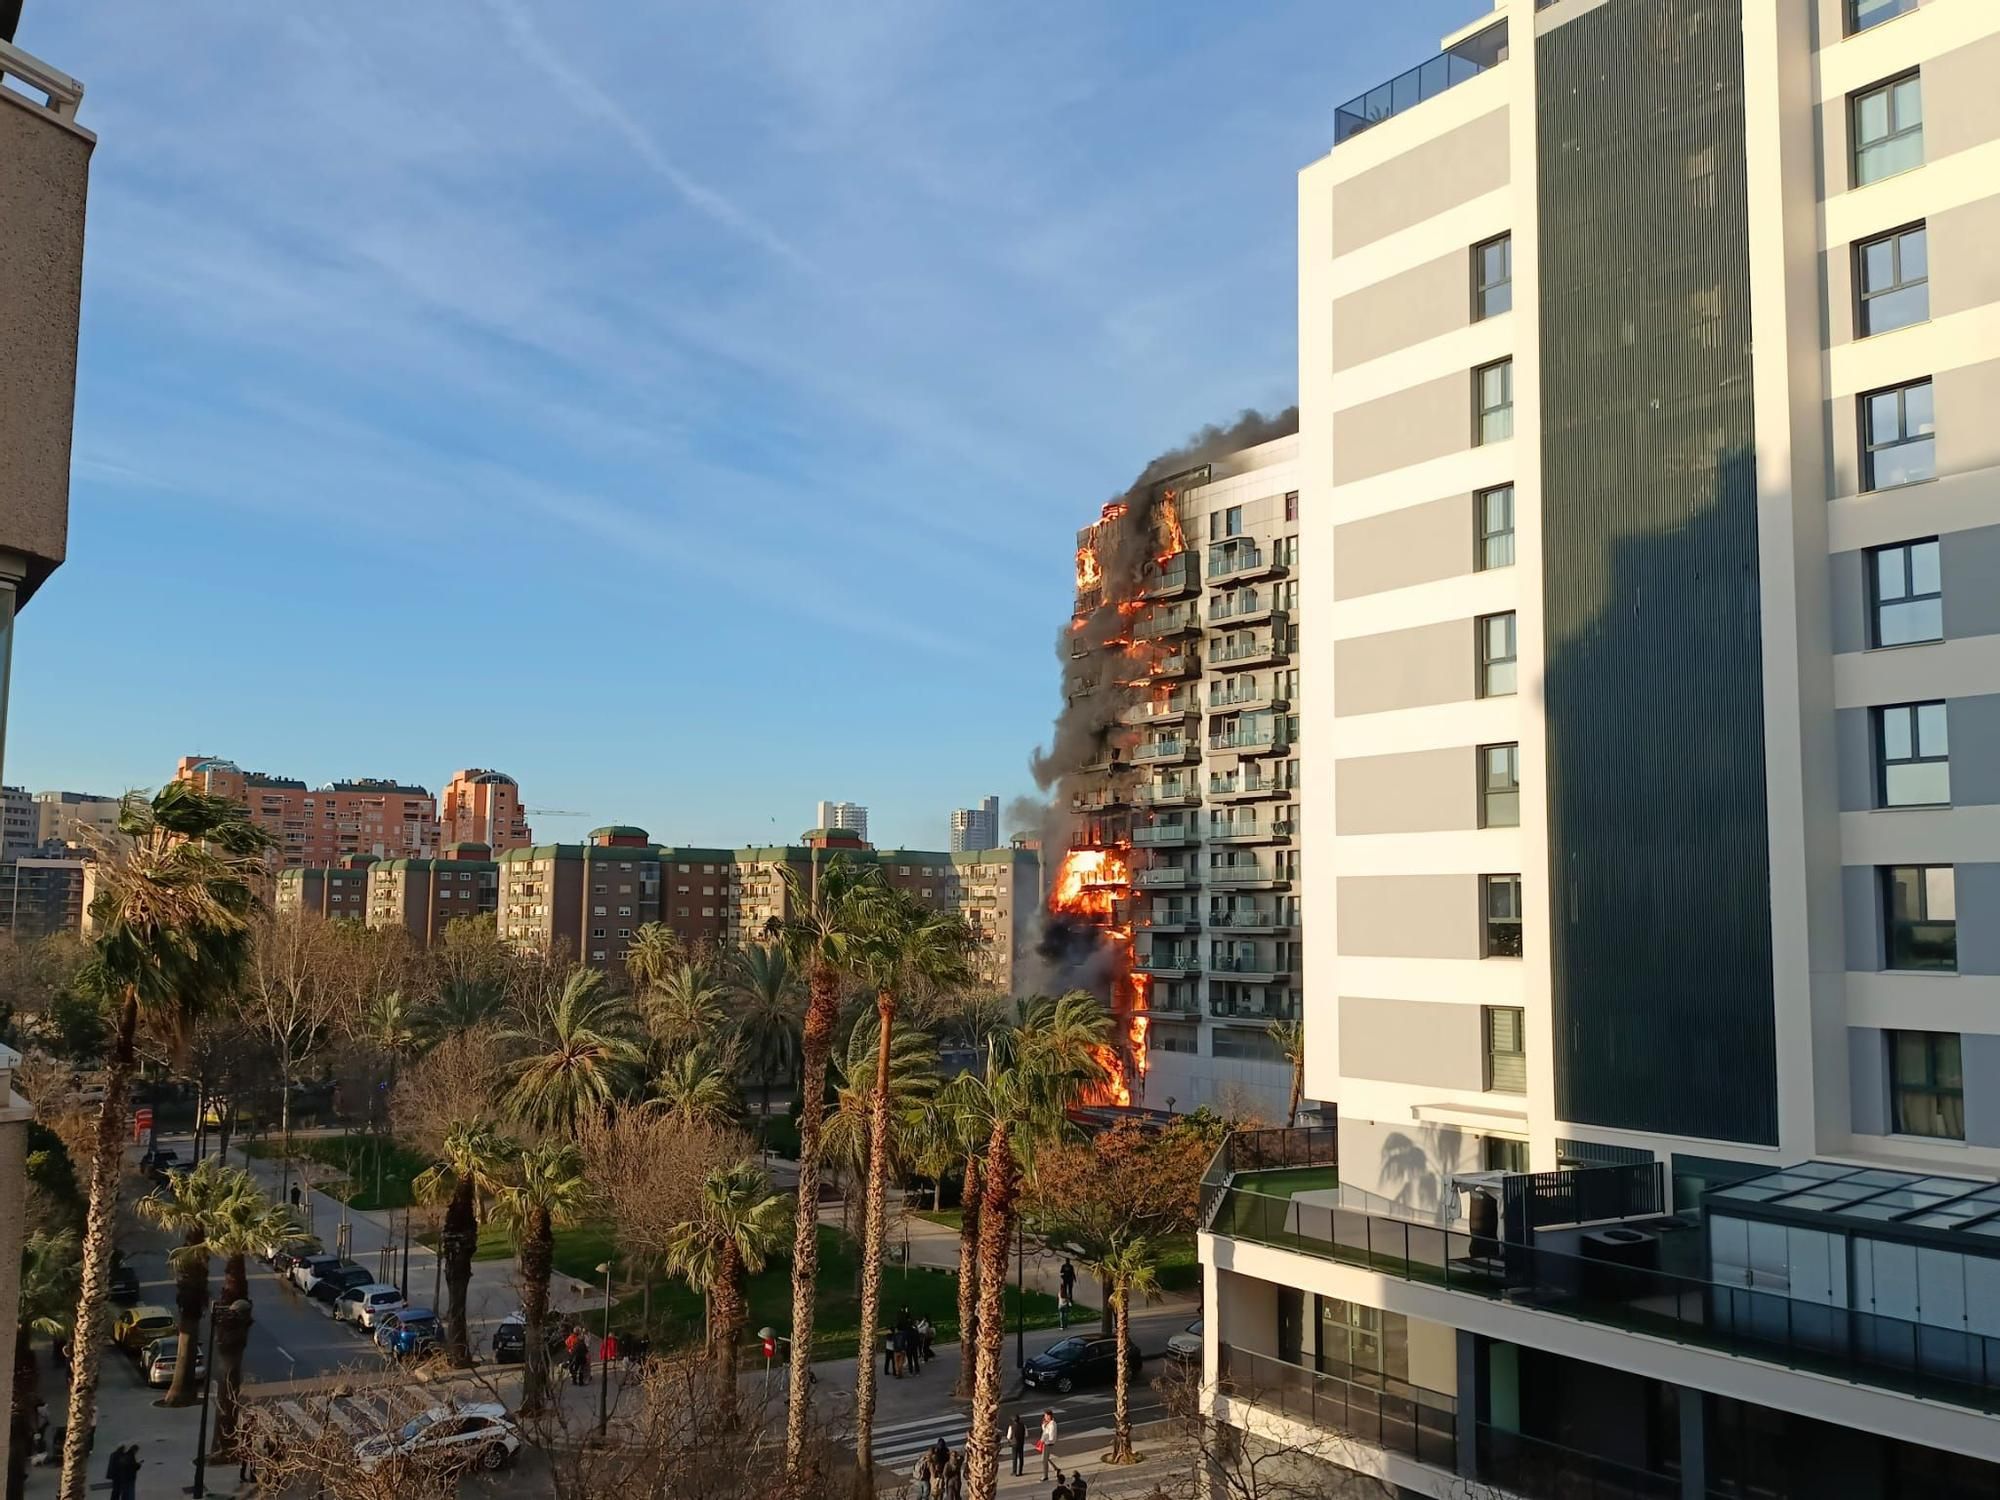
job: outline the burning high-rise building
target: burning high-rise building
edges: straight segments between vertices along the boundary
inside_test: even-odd
[[[1296,591],[1295,413],[1269,419],[1251,415],[1158,459],[1077,538],[1075,610],[1061,640],[1065,696],[1050,748],[1034,762],[1039,783],[1052,793],[1046,843],[1065,852],[1050,884],[1049,916],[1040,949],[1050,991],[1084,987],[1106,999],[1118,1021],[1105,1103],[1187,1108],[1205,1104],[1275,1117],[1284,1110],[1290,1076],[1268,1024],[1299,1015],[1292,830]]]

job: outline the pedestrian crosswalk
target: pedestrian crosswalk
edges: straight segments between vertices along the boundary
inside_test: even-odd
[[[435,1403],[435,1395],[404,1391],[385,1386],[346,1390],[336,1393],[274,1398],[253,1402],[252,1409],[262,1421],[300,1435],[310,1443],[332,1431],[356,1440],[392,1431]]]
[[[956,1409],[912,1419],[874,1425],[872,1453],[879,1468],[906,1468],[914,1465],[919,1456],[942,1438],[950,1449],[961,1449],[970,1435],[966,1412]],[[1110,1397],[1072,1399],[1055,1408],[1061,1437],[1059,1449],[1075,1440],[1081,1453],[1085,1440],[1108,1436],[1112,1429]],[[1031,1456],[1034,1441],[1029,1442]]]

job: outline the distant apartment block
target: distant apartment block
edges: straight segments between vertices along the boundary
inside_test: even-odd
[[[328,865],[291,867],[278,872],[274,905],[279,914],[304,913],[330,919],[367,920],[369,872],[378,861],[373,854],[348,854]]]
[[[40,842],[36,835],[36,808],[33,796],[23,787],[0,787],[0,862],[8,862],[33,851]]]
[[[34,794],[35,838],[38,844],[56,843],[78,848],[90,848],[114,837],[123,802],[120,797],[65,791],[42,791]]]
[[[950,818],[949,840],[952,853],[976,852],[998,848],[1000,844],[1000,812],[998,796],[987,796],[978,808],[962,808],[953,811]]]
[[[534,842],[517,782],[504,772],[474,767],[456,772],[439,797],[439,844],[446,846],[461,843],[484,843],[496,856]]]
[[[79,857],[28,856],[0,865],[0,927],[22,942],[60,934],[81,935],[85,929],[90,863]]]
[[[301,780],[243,771],[232,762],[215,757],[189,756],[180,760],[175,779],[193,782],[212,795],[224,796],[245,806],[253,820],[273,835],[275,863],[280,867],[329,864],[348,854],[370,853],[378,857],[429,857],[437,848],[437,811],[435,797],[423,787],[370,778],[330,783],[314,790]]]
[[[449,845],[436,857],[384,859],[370,865],[367,876],[367,925],[382,928],[400,925],[419,945],[427,947],[441,938],[447,926],[457,919],[494,914],[498,909],[499,865],[485,843],[462,842]]]
[[[860,804],[842,801],[820,801],[817,805],[815,827],[824,830],[838,830],[856,835],[865,843],[869,838],[869,820],[868,809]]]

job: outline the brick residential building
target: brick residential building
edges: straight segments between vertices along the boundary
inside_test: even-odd
[[[325,866],[296,866],[280,871],[276,885],[275,908],[281,915],[301,911],[327,918],[365,920],[370,869],[378,862],[374,855],[351,854]]]
[[[534,843],[517,781],[505,773],[485,768],[468,768],[456,772],[439,797],[439,846],[474,842],[486,844],[495,856]]]
[[[367,877],[367,923],[377,928],[401,925],[419,944],[426,947],[439,940],[452,920],[497,912],[499,867],[485,843],[460,842],[449,845],[437,858],[384,859],[370,866]]]
[[[437,800],[426,788],[371,778],[335,782],[314,790],[301,780],[243,771],[232,761],[210,756],[187,756],[180,760],[175,779],[192,781],[210,794],[228,797],[246,806],[253,820],[270,832],[275,840],[275,864],[280,867],[328,865],[349,854],[372,854],[379,858],[432,856],[438,845]]]

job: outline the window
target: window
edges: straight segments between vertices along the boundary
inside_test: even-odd
[[[1522,1140],[1488,1135],[1482,1142],[1482,1170],[1521,1174],[1530,1171],[1529,1142]]]
[[[1880,490],[1930,479],[1935,475],[1933,392],[1930,379],[1861,396],[1864,454],[1863,489]]]
[[[1886,808],[1949,804],[1950,784],[1946,703],[1939,702],[1883,707],[1875,710],[1879,806]]]
[[[1476,562],[1478,569],[1485,570],[1511,566],[1515,563],[1514,488],[1510,485],[1482,492],[1475,497],[1478,511],[1479,547]]]
[[[594,949],[591,955],[594,961],[604,961],[608,958],[606,950],[600,949]]]
[[[1863,31],[1915,9],[1920,0],[1847,0],[1846,7],[1847,33],[1851,35]]]
[[[1888,969],[1955,972],[1957,968],[1955,873],[1952,866],[1885,867],[1882,873],[1886,928],[1886,956]]]
[[[1516,615],[1510,613],[1483,617],[1476,622],[1479,648],[1479,696],[1486,697],[1513,695],[1516,691]]]
[[[601,927],[591,929],[591,937],[600,939],[606,937],[606,930]]]
[[[1873,643],[1877,648],[1939,640],[1943,639],[1939,542],[1934,538],[1874,549],[1871,560]]]
[[[1511,307],[1511,235],[1505,235],[1475,247],[1473,251],[1474,291],[1473,318],[1477,321],[1509,311]]]
[[[1926,320],[1929,316],[1927,248],[1927,228],[1920,223],[1856,245],[1855,276],[1858,300],[1857,330],[1860,337],[1879,334]]]
[[[1518,744],[1483,746],[1479,752],[1481,771],[1481,826],[1488,828],[1518,827],[1519,821]]]
[[[600,917],[606,915],[606,908],[601,905],[593,906],[593,915]]]
[[[1856,188],[1923,165],[1922,102],[1919,75],[1912,73],[1858,93],[1851,98],[1852,182]]]
[[[1512,360],[1508,359],[1479,369],[1475,372],[1476,421],[1475,442],[1481,445],[1510,439],[1513,434]]]
[[[1524,1011],[1520,1007],[1483,1007],[1485,1062],[1485,1087],[1487,1091],[1521,1094],[1526,1092],[1526,1074],[1524,1032]]]
[[[1955,1033],[1908,1031],[1889,1031],[1885,1034],[1890,1053],[1892,1084],[1892,1128],[1897,1134],[1964,1139],[1961,1037]]]
[[[1483,957],[1522,957],[1521,881],[1519,875],[1494,875],[1481,878],[1483,945]]]
[[[1284,496],[1283,509],[1283,517],[1286,522],[1295,522],[1298,518],[1298,492],[1289,492]]]
[[[1209,535],[1211,542],[1240,535],[1242,531],[1242,508],[1239,504],[1210,514]]]

